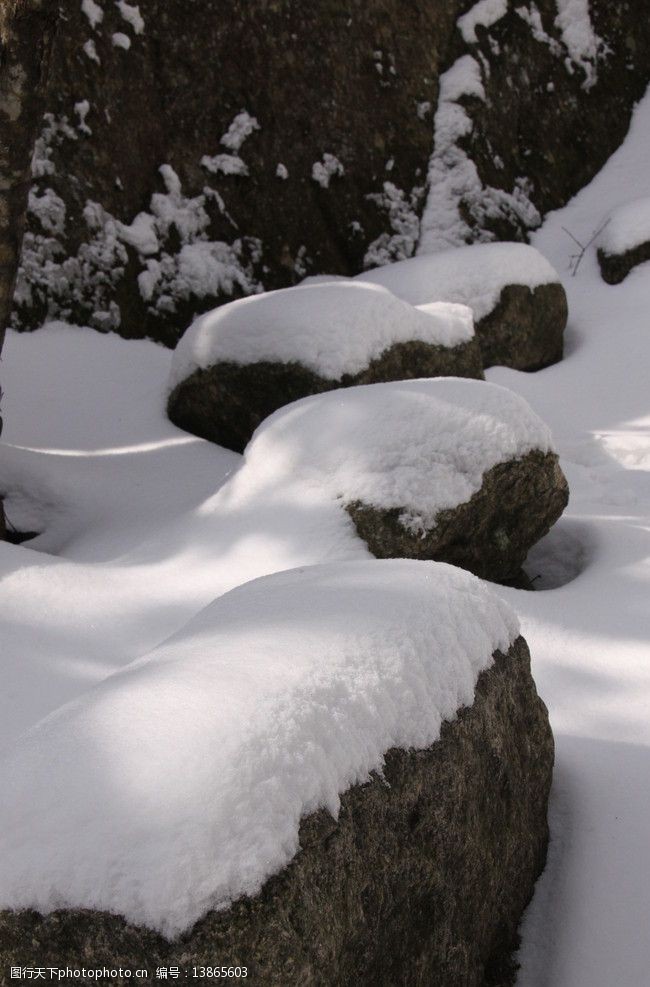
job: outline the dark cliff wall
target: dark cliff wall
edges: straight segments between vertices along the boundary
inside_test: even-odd
[[[425,214],[423,241],[431,249],[464,240],[525,237],[544,211],[560,205],[596,172],[624,136],[633,106],[650,76],[650,30],[640,0],[615,4],[591,0],[591,18],[595,49],[583,51],[557,16],[562,0],[504,2],[505,15],[467,40],[456,21],[475,4],[451,0],[323,0],[309,5],[295,0],[223,0],[140,0],[137,6],[122,0],[76,0],[65,5],[53,63],[48,110],[34,160],[35,183],[13,319],[20,328],[37,326],[46,315],[59,316],[131,336],[150,335],[172,345],[195,313],[245,293],[295,283],[312,271],[351,273],[413,253],[418,240],[436,117],[438,165],[431,178],[440,185]],[[447,134],[439,94],[441,77],[444,100],[463,109],[469,122],[461,135]],[[444,83],[445,72],[462,57],[477,79],[465,94]],[[462,222],[446,228],[443,213],[451,196]]]

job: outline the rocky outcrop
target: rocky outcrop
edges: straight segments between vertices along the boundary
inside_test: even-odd
[[[467,502],[437,514],[432,525],[423,531],[406,526],[401,519],[405,512],[403,507],[384,510],[357,501],[346,505],[359,534],[377,558],[400,558],[433,559],[460,566],[483,578],[499,582],[516,578],[530,548],[548,531],[564,510],[568,502],[568,486],[555,454],[533,451],[520,459],[496,465],[484,474],[482,486]]]
[[[497,306],[476,324],[476,332],[480,347],[484,366],[503,365],[519,370],[534,371],[559,361],[562,357],[564,332],[568,316],[568,305],[564,289],[559,282],[530,288],[523,285],[508,285],[502,290]]]
[[[426,751],[388,751],[384,775],[343,794],[338,821],[322,809],[302,821],[299,853],[284,871],[268,881],[256,897],[238,901],[226,911],[210,913],[180,940],[171,943],[145,929],[128,925],[118,916],[93,911],[58,911],[44,917],[32,911],[0,913],[0,965],[4,971],[37,958],[39,966],[147,969],[151,980],[157,966],[178,966],[182,975],[196,966],[247,966],[247,982],[262,986],[366,983],[418,987],[482,987],[487,983],[505,986],[514,982],[512,952],[521,915],[544,863],[547,841],[546,809],[553,763],[553,743],[546,710],[533,685],[527,646],[521,637],[478,679],[474,704],[442,727],[441,739]],[[134,976],[109,980],[115,984],[139,982]]]
[[[436,103],[439,62],[454,24],[455,6],[440,2],[407,7],[390,0],[370,4],[327,0],[317,6],[285,0],[279,3],[231,1],[215,10],[214,3],[138,0],[139,18],[124,19],[119,4],[100,4],[101,19],[86,16],[78,3],[71,6],[55,52],[48,112],[35,161],[36,185],[16,309],[16,322],[31,327],[50,309],[82,323],[132,336],[150,335],[172,345],[195,313],[258,289],[293,285],[312,270],[359,271],[371,244],[398,225],[407,251],[414,250],[431,140],[431,107]],[[147,218],[135,227],[130,224],[142,212]]]
[[[423,221],[423,239],[426,251],[478,240],[525,238],[547,212],[563,204],[589,182],[625,137],[634,104],[644,94],[650,74],[649,27],[643,0],[628,0],[615,4],[602,0],[571,4],[540,0],[533,2],[493,5],[479,17],[474,2],[462,5],[473,13],[453,36],[446,64],[450,67],[441,79],[441,98],[437,109],[435,149],[430,169],[431,193]],[[585,243],[595,231],[595,227],[571,231]]]
[[[28,232],[14,310],[15,325],[33,328],[48,313],[135,337],[149,335],[172,346],[194,314],[255,290],[293,285],[313,270],[350,274],[413,254],[420,237],[426,250],[489,238],[524,238],[547,210],[560,206],[593,176],[625,135],[634,102],[643,94],[650,71],[648,21],[642,0],[585,3],[586,32],[568,32],[554,0],[504,5],[507,13],[489,23],[456,20],[476,7],[470,0],[411,5],[385,0],[371,4],[328,0],[315,6],[287,0],[221,4],[218,15],[209,0],[140,0],[137,4],[71,5],[57,40],[45,122],[36,150]],[[464,57],[468,78],[446,75]],[[435,160],[429,172],[434,119],[438,114]],[[445,107],[462,127],[451,133]]]
[[[478,341],[474,338],[469,342],[453,347],[436,346],[418,341],[396,344],[370,363],[365,370],[357,374],[346,374],[339,380],[325,379],[297,362],[287,364],[262,362],[245,365],[221,362],[207,369],[199,369],[175,387],[168,400],[168,417],[182,429],[239,452],[243,451],[258,425],[276,410],[300,398],[347,386],[424,377],[451,376],[484,379]]]

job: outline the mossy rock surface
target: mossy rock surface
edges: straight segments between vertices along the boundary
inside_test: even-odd
[[[546,709],[534,688],[527,645],[520,637],[505,654],[496,653],[493,665],[479,676],[473,705],[443,726],[440,740],[426,751],[389,750],[383,779],[374,775],[367,784],[354,786],[343,795],[338,821],[322,809],[303,820],[300,833],[301,850],[285,870],[268,881],[256,897],[241,900],[225,911],[210,913],[177,942],[169,942],[149,930],[129,925],[119,916],[88,910],[62,910],[43,917],[32,911],[0,913],[0,970],[8,977],[11,965],[148,969],[150,983],[158,966],[179,966],[182,977],[195,966],[247,966],[247,983],[267,987],[342,987],[352,984],[370,984],[382,987],[501,987],[514,984],[515,966],[511,958],[521,916],[544,864],[547,844],[547,804],[555,752]],[[139,982],[135,977],[101,981],[116,984]],[[213,983],[208,978],[189,982]]]
[[[199,369],[175,388],[168,399],[168,418],[182,429],[239,452],[243,451],[258,425],[276,410],[298,399],[343,387],[423,377],[454,376],[484,379],[478,341],[474,338],[456,347],[437,346],[419,341],[395,344],[358,374],[346,374],[339,380],[325,379],[296,361],[286,364],[262,361],[246,365],[220,361],[207,369]]]
[[[533,451],[520,459],[498,464],[484,474],[481,488],[465,503],[438,513],[433,526],[424,532],[412,530],[399,521],[407,508],[380,509],[359,501],[346,505],[360,535],[377,558],[399,558],[430,559],[460,566],[485,579],[502,582],[516,578],[531,547],[546,534],[565,509],[570,494],[556,454]]]

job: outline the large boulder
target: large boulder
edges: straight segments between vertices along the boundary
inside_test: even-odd
[[[553,449],[550,432],[523,399],[503,387],[481,381],[441,378],[357,387],[304,399],[274,414],[258,431],[246,451],[245,468],[249,483],[256,477],[276,489],[283,482],[286,497],[294,487],[294,500],[314,505],[314,490],[347,511],[358,532],[376,557],[434,559],[459,565],[486,579],[502,582],[516,578],[528,552],[561,515],[568,501],[568,487]]]
[[[602,276],[606,282],[613,285],[621,283],[635,267],[650,260],[650,198],[645,197],[628,203],[615,210],[606,220],[597,239],[597,254]]]
[[[404,507],[381,509],[358,500],[348,504],[348,510],[360,535],[376,558],[404,557],[422,559],[435,559],[464,567],[484,578],[504,582],[516,579],[530,548],[546,533],[563,512],[568,502],[568,488],[556,455],[535,450],[523,456],[494,466],[484,473],[480,489],[465,503],[437,513],[434,526],[423,530],[403,525]]]
[[[262,986],[363,984],[463,987],[513,983],[512,953],[519,921],[544,863],[548,835],[546,813],[553,761],[553,742],[546,711],[531,678],[528,650],[510,610],[474,578],[450,567],[401,560],[316,567],[261,579],[220,598],[166,645],[49,719],[8,754],[2,764],[2,904],[0,919],[1,968],[29,964],[66,970],[108,967],[112,984],[140,982],[133,971],[176,966],[182,979],[196,967],[246,967],[248,982]]]
[[[594,176],[625,136],[633,107],[645,90],[650,69],[649,24],[643,0],[565,4],[560,14],[556,0],[537,0],[536,4],[475,4],[467,0],[440,0],[406,5],[400,0],[323,0],[318,5],[285,0],[232,0],[219,6],[203,0],[140,0],[136,3],[68,3],[52,57],[46,116],[36,150],[29,220],[14,314],[16,326],[34,327],[46,314],[132,336],[151,336],[173,346],[193,316],[246,293],[296,284],[307,273],[327,270],[353,276],[367,267],[413,255],[420,239],[427,250],[488,238],[523,239],[546,211],[561,206]],[[459,86],[457,66],[472,66],[468,84]]]
[[[378,285],[339,281],[278,291],[234,302],[197,319],[180,340],[173,358],[168,405],[169,418],[179,427],[234,450],[242,452],[258,425],[277,409],[300,398],[341,387],[385,381],[445,375],[483,378],[481,358],[468,307],[436,303],[417,309]]]
[[[560,360],[563,352],[563,337],[568,315],[566,294],[556,271],[538,251],[528,245],[516,243],[472,245],[423,255],[363,273],[362,280],[385,286],[396,295],[414,305],[443,301],[465,304],[472,308],[484,366],[501,365],[532,372]]]

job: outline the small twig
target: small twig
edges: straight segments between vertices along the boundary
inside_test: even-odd
[[[581,263],[587,251],[610,222],[609,217],[593,234],[587,243],[583,244],[570,230],[563,226],[561,228],[574,242],[580,248],[579,252],[575,253],[569,255],[569,269],[573,277],[576,276]]]

